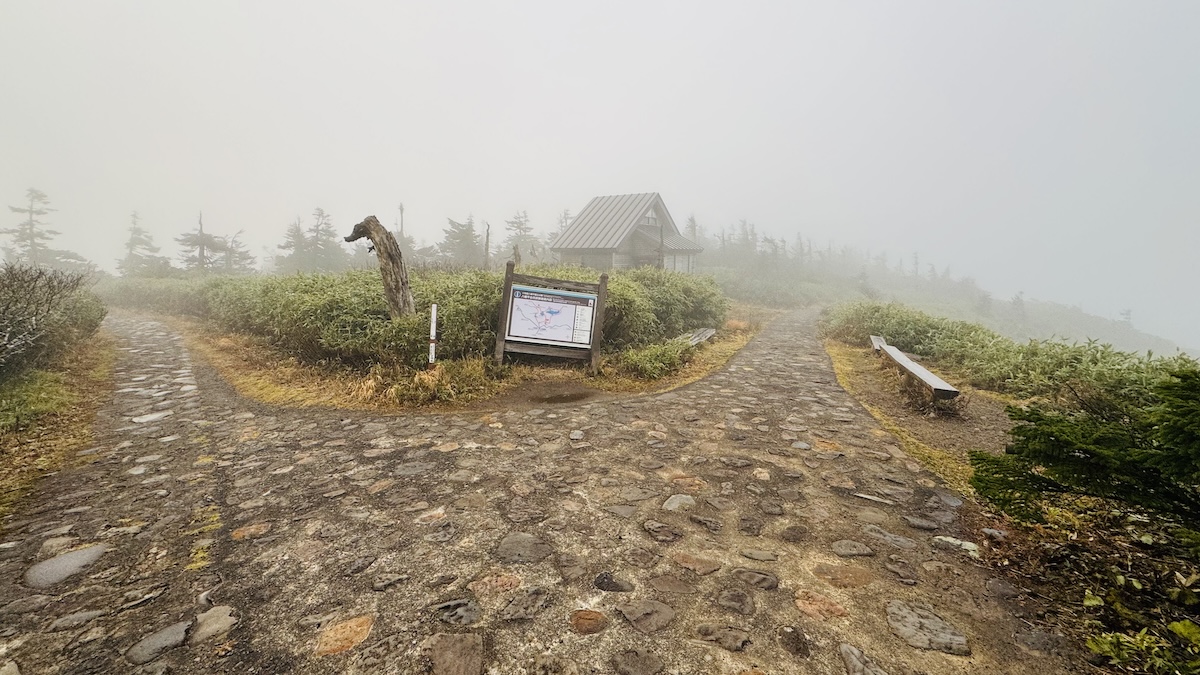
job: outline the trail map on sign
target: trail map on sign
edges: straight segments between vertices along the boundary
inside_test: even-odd
[[[507,332],[504,339],[541,344],[590,348],[593,317],[597,295],[519,285],[513,284]]]

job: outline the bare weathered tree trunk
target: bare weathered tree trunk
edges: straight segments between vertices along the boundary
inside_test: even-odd
[[[373,214],[355,226],[350,236],[345,237],[345,241],[352,242],[365,237],[371,241],[378,257],[385,296],[391,318],[396,319],[402,316],[415,314],[415,307],[409,284],[408,275],[401,251],[393,235],[382,226]]]

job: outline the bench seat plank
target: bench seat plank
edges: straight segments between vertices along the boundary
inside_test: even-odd
[[[951,385],[942,379],[911,359],[897,348],[890,345],[885,345],[882,350],[885,355],[900,368],[921,381],[932,390],[935,399],[953,399],[959,395],[959,391]]]
[[[878,354],[887,344],[884,338],[879,336],[871,335],[870,338],[873,350]]]

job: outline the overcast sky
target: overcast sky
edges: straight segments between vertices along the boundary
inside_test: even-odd
[[[134,209],[163,245],[204,215],[206,229],[222,235],[244,230],[255,254],[277,242],[288,222],[322,206],[342,231],[372,213],[390,225],[403,201],[409,231],[433,244],[448,217],[486,219],[496,226],[520,209],[545,231],[564,207],[577,213],[593,195],[658,191],[680,224],[691,212],[709,229],[748,219],[765,232],[911,254],[971,276],[1003,299],[1018,291],[1113,317],[1131,307],[1136,327],[1200,347],[1200,55],[1200,2],[685,2],[57,2],[0,0],[0,204],[19,205],[26,187],[42,189],[59,209],[49,220],[65,236],[57,242],[112,269]]]

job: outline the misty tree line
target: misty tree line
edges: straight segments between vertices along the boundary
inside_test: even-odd
[[[694,216],[688,216],[683,233],[704,248],[698,259],[701,267],[751,270],[763,272],[804,273],[821,276],[837,276],[856,279],[866,284],[877,278],[920,280],[939,282],[953,282],[948,266],[940,274],[933,264],[922,271],[919,254],[913,253],[911,267],[902,256],[892,263],[887,252],[875,254],[849,246],[835,247],[831,241],[823,247],[815,247],[812,240],[797,233],[791,240],[759,233],[755,224],[744,220],[711,233],[697,222]]]
[[[307,222],[299,216],[284,229],[275,255],[264,255],[260,265],[243,240],[241,230],[226,236],[206,230],[201,212],[195,226],[173,238],[180,251],[174,258],[165,255],[136,211],[131,214],[122,256],[116,264],[120,276],[158,278],[214,274],[237,275],[264,271],[280,273],[335,272],[374,266],[374,256],[365,245],[345,245],[329,213],[317,207]],[[486,220],[477,225],[472,215],[462,222],[449,218],[441,241],[433,245],[420,245],[404,230],[402,216],[394,233],[405,256],[413,263],[484,267],[517,256],[528,262],[551,262],[547,245],[572,221],[568,209],[560,213],[555,230],[543,237],[536,234],[526,211],[517,212],[495,231]],[[51,228],[44,217],[55,211],[47,194],[31,187],[22,206],[9,206],[11,212],[21,214],[20,220],[11,227],[0,229],[0,234],[10,237],[2,250],[5,261],[86,273],[96,272],[97,266],[79,253],[51,246],[61,233]]]
[[[571,224],[572,218],[570,211],[565,209],[557,216],[555,227],[545,235],[537,234],[527,212],[522,210],[505,220],[502,228],[494,228],[486,219],[477,225],[472,214],[463,221],[447,218],[448,225],[443,231],[443,239],[434,246],[416,247],[410,238],[399,243],[406,254],[412,250],[415,262],[437,262],[457,265],[490,267],[502,261],[515,260],[526,263],[551,262],[557,261],[548,248],[554,239]]]
[[[790,240],[759,233],[755,225],[745,220],[710,232],[692,216],[688,217],[682,232],[704,249],[697,259],[701,270],[734,270],[756,278],[841,279],[854,283],[864,296],[878,298],[883,288],[889,292],[935,290],[962,303],[970,303],[980,316],[999,311],[1023,319],[1025,302],[1022,293],[999,303],[970,278],[952,279],[949,269],[922,263],[919,254],[891,259],[886,252],[874,254],[851,247],[817,246],[798,234]],[[266,271],[280,273],[335,272],[374,266],[374,257],[364,245],[348,246],[342,239],[330,213],[316,207],[307,221],[299,216],[284,228],[275,253],[264,256],[261,266],[242,240],[242,230],[225,236],[206,230],[201,213],[194,227],[173,238],[180,250],[175,259],[164,255],[136,212],[132,213],[118,270],[122,276],[155,278],[215,274],[235,275]],[[573,222],[570,210],[562,210],[549,232],[538,234],[525,210],[519,211],[497,227],[468,215],[465,220],[448,219],[440,241],[431,245],[420,244],[404,229],[402,203],[393,233],[410,263],[492,268],[514,258],[524,263],[558,262],[548,249],[552,241]],[[5,260],[72,271],[93,272],[96,266],[78,253],[52,246],[59,232],[50,228],[44,217],[53,212],[48,195],[30,187],[22,204],[8,209],[21,217],[12,227],[0,229],[9,239],[3,250]]]
[[[115,262],[120,276],[158,278],[213,274],[237,275],[257,272],[256,257],[248,251],[240,230],[231,235],[221,235],[205,230],[202,213],[198,216],[195,228],[184,232],[173,239],[180,249],[175,259],[163,255],[152,234],[142,224],[139,214],[135,211],[131,215],[124,244],[125,254]],[[36,188],[26,190],[25,203],[19,206],[8,206],[11,212],[21,214],[21,219],[11,227],[0,229],[0,234],[10,238],[2,250],[6,262],[85,273],[96,273],[96,265],[83,256],[70,250],[55,248],[51,243],[62,233],[50,228],[44,217],[55,211],[48,196]],[[304,227],[299,218],[285,232],[280,254],[267,263],[282,271],[309,271],[334,272],[371,264],[373,259],[362,245],[347,250],[334,230],[329,217],[322,209],[315,209],[312,226]]]
[[[189,271],[235,273],[254,272],[254,256],[250,255],[241,240],[241,232],[228,236],[218,236],[204,231],[201,217],[195,230],[182,233],[176,240],[181,249],[177,267],[169,257],[158,255],[160,250],[149,231],[141,226],[138,214],[134,211],[124,246],[125,254],[116,264],[122,276],[161,277],[177,276]],[[25,195],[26,202],[19,206],[8,206],[11,212],[21,214],[22,218],[12,227],[0,229],[0,235],[9,235],[8,245],[2,247],[5,262],[57,269],[71,272],[94,273],[97,265],[74,251],[56,248],[50,243],[62,233],[50,228],[44,217],[55,211],[48,196],[37,188],[29,188]]]
[[[299,216],[284,229],[275,255],[267,255],[259,266],[242,239],[242,230],[227,236],[206,230],[201,213],[195,227],[173,238],[180,250],[174,259],[164,255],[136,212],[132,213],[124,244],[125,254],[116,264],[121,276],[166,277],[193,274],[246,274],[262,269],[281,273],[334,272],[373,265],[373,257],[364,246],[349,247],[343,242],[330,214],[316,207],[307,222]],[[890,286],[909,284],[916,279],[942,284],[966,285],[965,291],[976,295],[981,311],[986,311],[993,300],[969,280],[953,281],[947,268],[940,274],[932,264],[922,271],[919,256],[913,253],[910,265],[904,258],[889,261],[887,253],[875,255],[848,247],[814,248],[813,242],[797,235],[792,241],[758,233],[756,226],[744,220],[711,233],[690,215],[683,232],[705,249],[698,259],[702,267],[751,270],[757,273],[790,272],[858,277],[866,294],[885,277]],[[433,245],[420,244],[404,229],[402,205],[394,234],[410,262],[487,268],[518,256],[524,262],[556,262],[548,249],[552,241],[573,222],[570,210],[560,211],[550,232],[537,233],[526,211],[519,211],[495,228],[486,220],[477,222],[471,214],[461,221],[449,217],[441,240]],[[0,230],[10,241],[3,249],[6,260],[75,271],[92,271],[96,267],[81,254],[51,245],[59,234],[43,218],[54,211],[47,194],[30,187],[22,204],[8,208],[22,217],[11,227]],[[1011,304],[1021,305],[1020,295]]]
[[[898,300],[925,306],[956,307],[973,320],[993,319],[992,325],[1008,326],[1014,334],[1028,321],[1024,293],[1017,293],[1008,301],[996,299],[969,277],[954,278],[949,267],[939,269],[916,253],[892,258],[887,251],[875,252],[850,246],[815,246],[812,240],[797,233],[791,240],[758,233],[755,224],[745,221],[710,232],[689,216],[683,232],[704,249],[697,259],[699,271],[716,274],[727,291],[743,300],[772,304],[778,299],[771,296],[800,293],[799,302],[824,302],[849,298],[848,293],[874,300]],[[801,289],[805,284],[824,286],[828,289],[840,287],[843,291],[824,296],[817,290],[814,297],[807,297]]]
[[[431,245],[420,243],[404,229],[402,204],[399,219],[394,221],[392,232],[407,260],[414,265],[431,264],[458,267],[492,267],[514,258],[526,263],[555,262],[548,245],[573,221],[569,210],[560,211],[553,230],[543,235],[537,234],[526,210],[519,211],[504,221],[502,227],[494,227],[486,220],[477,222],[471,214],[462,222],[449,217],[441,240]],[[345,244],[331,215],[321,208],[316,208],[307,222],[299,216],[285,228],[281,242],[276,247],[279,253],[263,261],[262,270],[278,273],[334,272],[374,266],[374,257],[366,246]],[[217,237],[203,232],[202,224],[175,240],[184,251],[180,257],[184,271],[206,271],[237,274],[253,271],[254,260],[239,242],[238,237]],[[126,259],[119,266],[124,276],[162,276],[163,269],[170,273],[170,261],[156,254],[148,234],[135,224],[131,227]]]

